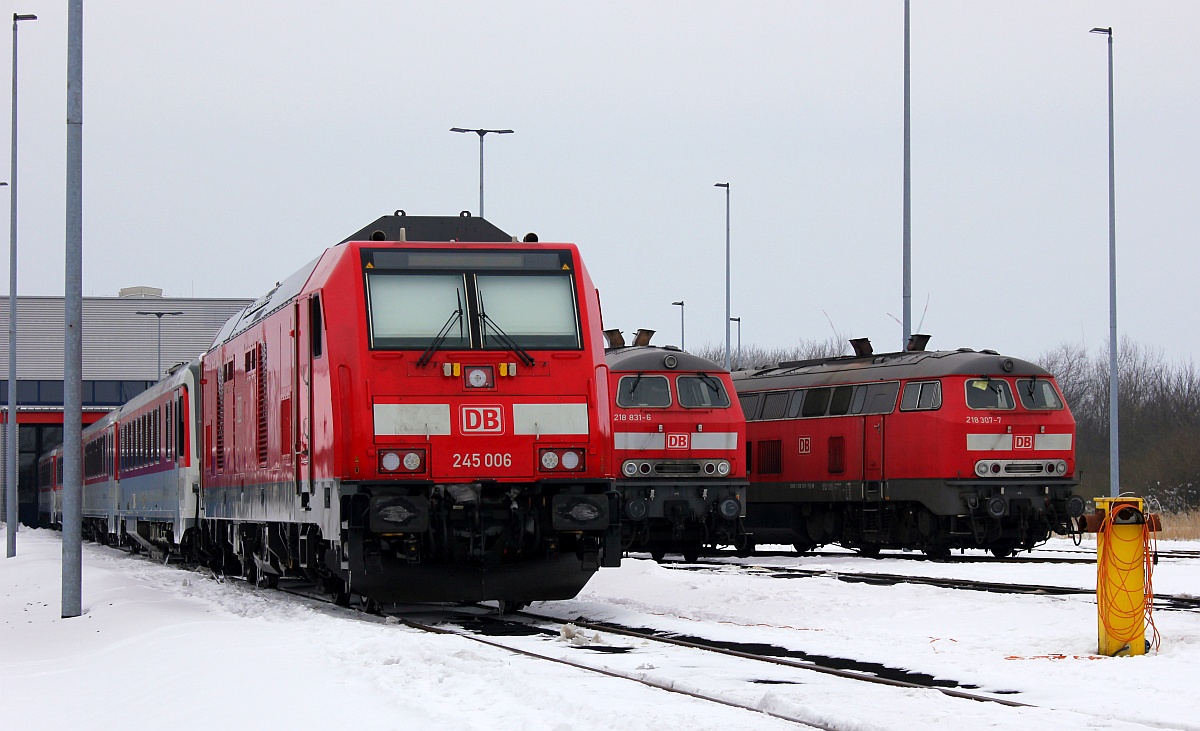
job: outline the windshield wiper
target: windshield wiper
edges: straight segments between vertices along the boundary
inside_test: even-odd
[[[496,332],[502,342],[517,355],[522,362],[528,367],[534,367],[535,361],[531,355],[517,344],[495,321],[486,314],[481,293],[480,294],[480,306],[478,314],[485,326],[490,325]],[[484,337],[486,342],[486,330],[485,328]]]
[[[417,367],[423,367],[429,363],[434,353],[446,339],[454,324],[458,323],[460,327],[460,338],[461,336],[462,309],[461,290],[456,290],[456,296],[458,303],[458,307],[452,313],[428,347],[423,353],[417,363]]]
[[[638,385],[643,377],[643,373],[639,370],[633,382],[630,387],[629,394],[632,398],[636,392]]]
[[[714,377],[703,372],[698,372],[696,374],[709,389],[715,394],[721,392],[721,388],[720,381]]]

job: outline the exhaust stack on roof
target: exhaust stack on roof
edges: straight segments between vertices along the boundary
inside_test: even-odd
[[[927,344],[931,337],[931,335],[923,334],[912,334],[907,344],[906,350],[910,352],[920,352],[925,351]]]
[[[639,329],[635,337],[633,345],[638,346],[648,346],[652,338],[656,331],[655,330]]]

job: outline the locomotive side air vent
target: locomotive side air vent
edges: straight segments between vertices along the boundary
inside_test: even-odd
[[[914,334],[911,334],[905,349],[910,352],[924,352],[931,336],[927,334]]]
[[[853,349],[855,357],[865,357],[873,354],[873,348],[870,342],[869,338],[857,338],[855,339],[850,339],[849,342]]]

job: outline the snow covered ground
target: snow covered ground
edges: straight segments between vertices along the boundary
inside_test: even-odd
[[[24,529],[18,537],[18,557],[0,561],[0,728],[258,728],[453,729],[785,729],[796,724],[479,645],[462,637],[428,634],[372,618],[354,618],[283,594],[225,581],[84,543],[84,617],[60,619],[60,537],[52,531]],[[603,653],[554,638],[504,639],[591,666],[615,668],[835,729],[1200,728],[1194,709],[1200,669],[1200,612],[1158,611],[1154,617],[1163,640],[1160,651],[1140,658],[1095,657],[1096,615],[1093,597],[1008,595],[907,584],[883,586],[838,581],[831,573],[884,572],[1092,588],[1095,568],[1085,564],[957,563],[869,559],[847,555],[758,557],[753,564],[823,570],[832,575],[784,580],[713,562],[704,570],[687,570],[634,558],[598,574],[575,601],[536,603],[531,610],[565,618],[585,617],[741,643],[765,643],[815,654],[923,673],[1036,707],[1018,708],[946,697],[936,691],[891,688],[709,654],[665,652],[639,640],[602,635],[599,644],[632,648],[625,653]],[[1158,593],[1200,595],[1200,558],[1162,560],[1154,576]],[[1200,544],[1162,544],[1160,548],[1200,549]],[[1065,540],[1050,548],[1074,548]]]

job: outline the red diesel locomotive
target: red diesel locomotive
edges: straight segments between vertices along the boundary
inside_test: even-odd
[[[883,548],[916,548],[938,558],[957,548],[985,548],[1000,556],[1033,547],[1054,533],[1077,533],[1085,503],[1075,494],[1075,423],[1051,373],[1031,363],[988,351],[914,351],[872,355],[867,341],[853,341],[860,355],[787,363],[732,374],[748,423],[747,459],[751,474],[746,524],[754,543],[792,543],[798,551],[835,542],[872,554]]]
[[[741,453],[745,438],[745,423],[727,371],[708,360],[670,347],[649,347],[652,331],[640,330],[633,346],[626,346],[619,330],[605,331],[611,347],[606,351],[613,422],[614,469],[618,471],[616,487],[622,498],[624,544],[627,549],[647,551],[658,561],[668,552],[681,552],[687,561],[695,561],[703,547],[725,545],[744,546],[745,532],[741,525],[745,512],[746,471]]]
[[[381,602],[499,600],[510,608],[535,600],[572,598],[600,565],[619,564],[619,510],[607,463],[610,424],[598,298],[575,245],[516,241],[480,218],[407,217],[398,212],[377,221],[329,250],[231,320],[202,359],[202,522],[196,550],[226,565],[252,565],[271,576],[302,567],[343,600],[349,590]]]
[[[573,598],[600,565],[620,565],[620,502],[611,478],[611,418],[597,293],[574,245],[516,241],[484,220],[468,217],[408,217],[399,212],[381,218],[318,257],[226,323],[207,353],[85,431],[85,522],[96,539],[182,554],[220,570],[272,584],[282,575],[307,575],[345,604],[353,593],[378,603],[497,600],[508,610],[536,600]],[[54,489],[45,494],[46,512],[54,519]],[[45,457],[44,470],[55,472],[58,453]]]

